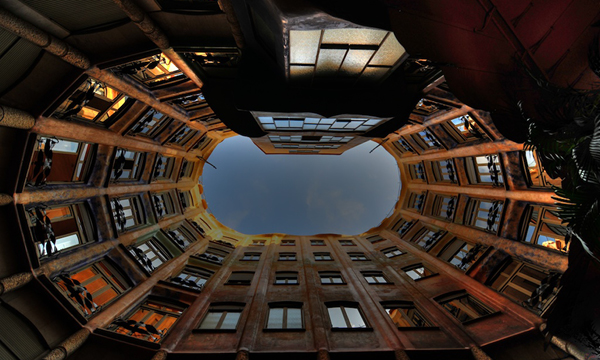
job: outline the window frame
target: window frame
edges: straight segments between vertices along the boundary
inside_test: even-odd
[[[370,260],[366,255],[364,252],[351,252],[347,253],[351,260],[352,261],[370,261]]]
[[[133,256],[137,264],[149,275],[161,267],[167,262],[173,258],[173,256],[156,237],[152,237],[132,245],[127,248],[129,253]],[[143,255],[151,265],[142,263],[142,261],[147,261],[132,248],[135,248],[142,251]],[[158,266],[154,266],[153,261],[158,258],[161,262]],[[149,249],[146,250],[138,249],[144,245]],[[147,253],[151,253],[155,256],[152,258],[148,257]]]
[[[129,150],[122,148],[116,148],[115,155],[111,170],[110,181],[111,183],[132,182],[139,181],[144,171],[146,159],[146,153],[142,152]],[[121,174],[117,179],[116,172],[116,171],[121,170],[124,174],[127,170],[130,174],[125,177]],[[118,161],[123,161],[123,169],[115,169]],[[133,158],[127,158],[128,154],[133,154]],[[122,157],[123,160],[118,160]]]
[[[194,330],[194,332],[236,332],[243,314],[246,304],[242,303],[231,302],[229,303],[211,303],[205,313],[202,319]],[[202,327],[208,317],[210,313],[222,313],[214,328],[210,327]],[[235,325],[233,328],[224,328],[222,327],[229,313],[235,313],[239,314],[237,317]]]
[[[329,322],[332,331],[345,331],[352,330],[350,331],[363,330],[372,330],[360,306],[357,302],[339,301],[337,302],[325,302],[325,304],[327,311]],[[330,309],[334,309],[335,308],[339,308],[346,326],[342,327],[334,326],[334,322],[332,318]],[[352,323],[346,309],[355,309],[363,323],[363,326],[352,326]]]
[[[432,323],[414,303],[410,301],[382,301],[380,304],[386,312],[391,320],[397,328],[401,329],[416,328],[436,328]],[[388,310],[396,310],[399,315],[409,326],[403,326],[396,322],[392,313],[393,312]],[[425,325],[420,325],[412,318],[416,315],[417,320],[421,320]],[[412,309],[413,314],[410,313]],[[402,311],[407,310],[409,311]]]
[[[274,302],[268,304],[268,310],[263,329],[263,331],[305,331],[305,326],[303,304],[302,302]],[[282,323],[282,327],[270,327],[270,323],[271,315],[273,309],[283,309]],[[289,309],[300,309],[300,327],[287,327],[290,325],[288,316],[289,314]]]
[[[496,199],[469,198],[466,205],[464,215],[464,224],[489,233],[496,234],[500,231],[502,223],[504,210],[504,200]],[[495,225],[490,228],[488,221],[493,214],[495,219],[494,224]],[[476,224],[480,221],[486,224],[485,228]],[[482,203],[490,203],[489,208],[482,207]],[[487,218],[478,217],[483,213],[487,214]],[[489,211],[495,211],[491,213],[491,215]]]
[[[315,261],[333,261],[333,259],[330,252],[313,252],[313,256]]]
[[[260,261],[261,255],[263,253],[259,252],[244,252],[243,256],[240,259],[240,261]]]
[[[370,285],[393,285],[394,283],[390,281],[388,277],[385,275],[383,271],[375,270],[370,270],[366,271],[361,271],[361,274],[366,282]],[[380,281],[379,278],[383,279],[383,281]]]
[[[250,271],[232,271],[224,285],[235,285],[250,286],[254,277],[255,273],[256,272]]]
[[[460,291],[442,295],[435,298],[436,302],[446,311],[452,315],[455,319],[463,324],[467,324],[497,313],[494,309],[487,305],[477,298],[470,294],[464,291]],[[458,300],[458,304],[462,304],[461,299],[468,299],[468,301],[481,308],[482,312],[478,313],[476,317],[473,314],[479,312],[475,309],[469,309],[466,311],[467,306],[461,306],[459,307],[452,305],[457,310],[456,314],[451,308],[446,306],[446,305]],[[470,318],[465,319],[461,319],[461,311]]]
[[[278,261],[297,261],[297,259],[296,252],[282,252],[278,253]]]
[[[430,269],[427,265],[423,265],[421,262],[416,264],[410,265],[402,268],[405,274],[410,277],[414,282],[422,280],[435,276],[439,274]],[[422,268],[422,272],[418,271]],[[413,275],[410,274],[415,274]]]
[[[275,276],[273,284],[276,285],[299,285],[299,283],[298,272],[294,271],[277,271],[276,273],[275,271]],[[290,282],[291,279],[296,282]],[[279,280],[283,280],[283,282],[279,282]]]
[[[396,246],[391,246],[393,247],[390,247],[380,250],[384,255],[386,258],[391,259],[399,256],[407,254],[401,250]],[[392,256],[387,255],[389,254],[392,254]],[[395,253],[398,252],[400,253]]]
[[[318,273],[320,280],[321,285],[345,285],[347,284],[344,279],[340,271],[319,271]],[[331,281],[329,282],[323,282],[323,279],[328,279]],[[341,282],[335,282],[334,279],[338,279],[339,278]]]
[[[111,216],[118,233],[125,233],[132,230],[143,226],[146,222],[146,215],[141,200],[139,196],[133,196],[129,197],[118,197],[110,198],[109,200],[111,212]],[[121,227],[117,222],[117,218],[116,213],[118,211],[115,207],[114,202],[118,201],[123,208],[124,213],[126,221],[128,221],[128,219],[132,219],[134,223],[132,225],[128,226]],[[129,203],[127,206],[123,205],[120,201],[128,201]],[[127,212],[129,209],[131,213],[131,216],[127,216]]]

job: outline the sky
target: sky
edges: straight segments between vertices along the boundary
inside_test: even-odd
[[[293,235],[310,235],[326,233],[353,235],[362,233],[380,224],[392,211],[400,192],[400,178],[397,164],[392,156],[381,147],[368,154],[378,143],[368,141],[339,155],[266,155],[247,137],[235,136],[220,143],[207,160],[218,168],[216,170],[206,163],[200,180],[209,209],[222,224],[246,234],[283,233]]]

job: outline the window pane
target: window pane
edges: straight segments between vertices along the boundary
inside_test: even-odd
[[[332,327],[337,328],[347,328],[347,326],[343,316],[341,308],[337,307],[330,307],[332,308],[328,308],[328,311],[331,322],[332,323]]]
[[[269,316],[268,321],[267,328],[276,329],[281,329],[283,326],[283,317],[284,309],[282,308],[271,308],[269,312]]]
[[[364,328],[367,326],[366,325],[357,308],[350,308],[346,307],[345,309],[352,328]]]
[[[200,326],[200,329],[216,329],[219,321],[222,315],[222,313],[218,312],[209,312],[204,319]]]
[[[238,321],[240,317],[241,313],[237,312],[228,312],[226,315],[224,320],[221,326],[221,329],[235,329]]]
[[[301,309],[293,308],[288,308],[287,315],[287,328],[294,329],[301,329],[302,327],[302,313]]]

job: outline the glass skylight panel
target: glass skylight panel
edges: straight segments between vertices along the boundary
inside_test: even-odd
[[[387,119],[354,118],[344,119],[306,117],[308,118],[296,117],[276,117],[258,116],[258,120],[264,130],[311,130],[334,131],[367,131]]]

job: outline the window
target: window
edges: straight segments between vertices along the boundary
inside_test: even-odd
[[[178,227],[166,231],[167,236],[184,252],[192,243],[196,241],[196,238],[194,234],[191,229],[187,227],[184,223]]]
[[[129,248],[130,253],[134,256],[141,267],[149,273],[151,273],[162,265],[172,257],[163,247],[157,239],[152,238],[143,242],[138,245],[134,245]]]
[[[138,135],[150,138],[155,138],[170,122],[171,118],[151,108],[137,121],[137,122],[128,133],[130,135]]]
[[[28,209],[28,223],[40,258],[46,257],[82,244],[88,242],[95,240],[95,227],[93,223],[86,203],[82,203],[63,206],[58,206],[48,207],[41,205]]]
[[[177,105],[188,111],[193,110],[201,109],[207,107],[207,103],[203,94],[201,92],[194,94],[186,94],[170,100],[169,101],[170,104]]]
[[[436,230],[428,227],[424,227],[421,231],[419,231],[415,237],[411,241],[422,247],[424,251],[429,251],[442,237],[446,233],[442,230]]]
[[[84,182],[91,167],[93,162],[93,158],[94,148],[91,144],[49,137],[39,136],[36,141],[33,151],[32,159],[26,181],[28,185],[37,187],[45,185],[49,183]]]
[[[164,180],[171,180],[171,178],[175,161],[175,157],[169,157],[161,155],[157,155],[156,161],[155,163],[152,177],[153,181]]]
[[[389,258],[391,258],[405,254],[395,246],[381,250],[386,257]]]
[[[130,314],[114,320],[106,329],[132,337],[152,342],[159,343],[166,335],[176,322],[183,312],[183,309],[160,302],[152,300],[147,300]]]
[[[464,323],[484,316],[492,313],[492,310],[485,305],[479,300],[468,294],[461,293],[456,295],[444,296],[438,297],[438,301],[442,307],[443,307],[451,314],[460,321]]]
[[[465,115],[458,117],[447,122],[443,124],[444,127],[449,133],[458,143],[462,143],[477,140],[489,140],[489,138],[483,131],[480,125],[476,121],[474,117],[466,113]]]
[[[536,266],[520,262],[513,259],[509,259],[501,271],[492,277],[491,287],[501,293],[520,304],[527,306],[540,313],[547,308],[558,291],[559,285],[560,274],[555,272],[547,272],[543,269]]]
[[[430,130],[426,129],[422,131],[415,134],[410,135],[413,140],[424,150],[435,149],[439,149],[443,147],[434,134]]]
[[[370,284],[393,284],[384,276],[383,272],[379,271],[365,271],[361,272],[366,281]]]
[[[210,247],[208,247],[206,251],[204,253],[196,255],[199,259],[212,263],[221,264],[224,260],[224,259],[229,253],[225,251],[218,249]]]
[[[418,163],[414,164],[408,164],[408,169],[412,180],[417,180],[422,182],[426,182],[426,177],[425,170],[422,163]]]
[[[568,252],[568,247],[565,241],[567,234],[567,229],[561,225],[561,220],[555,210],[542,206],[530,205],[527,211],[527,218],[529,219],[522,230],[520,239],[524,242],[563,252]]]
[[[296,253],[294,252],[287,252],[283,253],[279,253],[279,261],[296,261]]]
[[[497,187],[501,186],[503,183],[503,174],[500,162],[499,155],[495,154],[491,154],[487,155],[465,158],[466,169],[470,184],[488,184]]]
[[[113,218],[118,231],[122,232],[141,225],[145,223],[144,214],[139,197],[122,198],[112,198],[110,202]]]
[[[245,252],[241,260],[244,261],[259,261],[261,254],[262,253],[252,252]]]
[[[111,181],[116,182],[139,180],[140,177],[143,170],[143,166],[145,158],[145,154],[143,153],[121,149],[117,149],[114,163],[112,168],[111,177]]]
[[[374,244],[385,240],[384,238],[378,235],[373,235],[366,238],[371,244]]]
[[[303,144],[310,143],[315,145],[315,148],[320,148],[325,143],[348,143],[355,138],[351,136],[314,136],[292,135],[268,135],[269,140],[273,143],[288,143]]]
[[[197,143],[193,146],[191,150],[201,150],[208,146],[212,141],[211,137],[210,139],[206,134],[199,139]]]
[[[465,271],[469,269],[478,259],[485,248],[479,244],[475,245],[459,239],[455,238],[448,242],[448,243],[437,256],[443,260],[454,265],[459,269]]]
[[[422,209],[425,201],[426,193],[424,191],[420,193],[413,192],[409,192],[409,196],[407,202],[407,208],[414,210],[420,213]]]
[[[355,246],[353,240],[343,239],[338,241],[341,246]]]
[[[296,272],[276,272],[275,277],[275,282],[273,282],[277,285],[295,285],[299,283],[298,280],[298,273]]]
[[[430,163],[432,171],[434,176],[435,182],[449,183],[456,184],[457,182],[456,168],[452,159],[448,159],[446,160],[434,161]]]
[[[265,246],[266,240],[253,240],[251,245],[254,246]]]
[[[416,152],[412,146],[408,143],[408,141],[403,138],[398,138],[400,139],[392,143],[394,146],[401,154],[410,153],[416,154]]]
[[[296,241],[292,239],[285,239],[281,241],[281,246],[294,246],[296,245]]]
[[[412,302],[404,301],[400,301],[396,302],[386,302],[382,303],[385,310],[397,327],[431,327],[431,324],[415,306]]]
[[[329,252],[320,252],[318,253],[314,253],[315,262],[316,261],[329,261],[333,260]]]
[[[469,199],[466,207],[465,216],[465,224],[476,227],[488,232],[494,233],[498,232],[499,225],[503,207],[503,201],[495,200]]]
[[[171,60],[162,53],[134,61],[110,69],[118,75],[126,75],[134,79],[149,88],[154,88],[187,79],[186,77]]]
[[[151,196],[156,214],[159,220],[167,216],[175,213],[175,207],[170,193],[166,192],[162,192],[160,193],[155,193]]]
[[[226,285],[250,285],[252,280],[254,276],[254,272],[232,272],[227,282],[226,281]]]
[[[57,287],[70,301],[72,305],[76,307],[78,311],[87,317],[92,315],[128,289],[129,287],[124,279],[114,268],[104,261],[100,261],[90,266],[75,271],[70,273],[64,273],[54,278],[53,280]]]
[[[180,170],[179,177],[180,178],[189,178],[192,176],[195,165],[195,162],[190,161],[183,158],[182,163]]]
[[[410,278],[414,280],[418,280],[426,278],[436,274],[431,270],[421,264],[417,264],[407,267],[403,268],[403,270]]]
[[[269,311],[267,320],[266,329],[303,329],[302,303],[294,302],[289,302],[287,303],[273,303],[269,304]]]
[[[180,146],[184,146],[199,132],[187,126],[183,126],[182,128],[178,130],[175,134],[171,136],[167,142],[167,144]]]
[[[323,272],[319,272],[319,275],[321,280],[321,284],[345,284],[345,282],[342,277],[341,273],[336,271],[321,271]]]
[[[178,193],[181,205],[184,210],[194,206],[194,202],[193,197],[191,193],[191,191],[178,191]]]
[[[330,321],[333,329],[363,329],[367,328],[366,322],[361,312],[357,303],[344,302],[342,303],[326,303]]]
[[[365,256],[365,254],[361,252],[354,252],[352,253],[348,253],[349,256],[352,261],[366,261],[370,260]]]
[[[550,187],[555,186],[561,188],[561,178],[551,179],[543,168],[536,152],[528,150],[522,152],[522,156],[526,169],[526,173],[528,176],[529,185],[533,187]]]
[[[393,227],[392,229],[397,232],[400,236],[404,236],[412,227],[412,226],[417,222],[413,220],[409,221],[401,217]]]
[[[242,312],[244,308],[244,304],[236,303],[226,303],[224,304],[212,304],[209,308],[207,313],[199,326],[199,329],[208,330],[235,330],[239,321]]]
[[[173,283],[197,290],[201,290],[210,277],[215,273],[211,271],[203,268],[201,268],[186,266],[176,277],[172,277],[170,281]]]
[[[440,102],[435,101],[431,99],[422,98],[417,104],[412,112],[414,114],[422,116],[426,118],[443,111],[447,111],[453,108],[447,105]]]
[[[447,221],[452,221],[454,217],[457,203],[457,196],[444,195],[436,194],[434,200],[432,211],[432,215],[439,218],[443,219]]]
[[[60,105],[51,116],[60,119],[75,119],[89,121],[107,126],[113,123],[134,101],[115,89],[103,83],[92,78],[89,78],[77,88],[73,94]]]
[[[389,119],[355,117],[349,118],[323,118],[316,114],[312,114],[312,117],[284,116],[271,113],[256,113],[255,116],[263,129],[267,131],[286,131],[290,130],[297,131],[329,131],[352,132],[364,132],[369,130],[384,121]]]
[[[312,240],[310,240],[311,246],[325,246],[325,244],[324,240],[320,240],[314,239]]]

